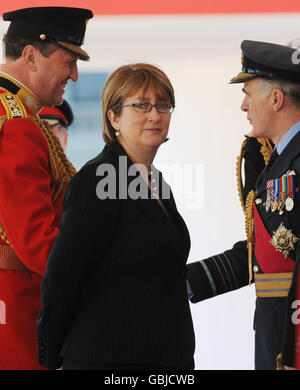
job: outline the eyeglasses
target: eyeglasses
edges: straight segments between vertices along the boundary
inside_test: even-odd
[[[144,103],[136,103],[128,104],[120,106],[120,108],[131,106],[133,107],[134,111],[142,113],[146,113],[151,112],[152,108],[155,107],[158,113],[163,114],[170,114],[174,111],[174,107],[171,104],[163,103],[152,104],[148,102]]]

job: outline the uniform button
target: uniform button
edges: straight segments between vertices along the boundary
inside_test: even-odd
[[[258,265],[257,267],[256,264],[253,268],[253,270],[255,273],[259,271]]]

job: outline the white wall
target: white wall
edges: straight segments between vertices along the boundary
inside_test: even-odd
[[[172,119],[169,142],[162,146],[157,156],[156,165],[168,171],[170,165],[179,164],[179,172],[184,166],[192,171],[193,187],[186,181],[186,190],[192,190],[192,200],[182,199],[182,188],[176,187],[174,191],[178,206],[189,228],[192,244],[189,261],[195,261],[220,252],[231,247],[234,242],[245,238],[244,219],[237,193],[235,170],[236,157],[239,153],[243,135],[251,130],[244,114],[239,110],[243,95],[241,91],[242,85],[228,85],[229,79],[240,71],[240,43],[244,38],[285,44],[300,36],[299,24],[300,20],[299,14],[286,15],[268,15],[137,17],[98,17],[91,20],[88,26],[85,48],[91,56],[91,62],[79,64],[81,71],[111,71],[125,63],[141,61],[160,65],[173,82],[176,95],[176,108]],[[195,360],[197,369],[253,369],[254,335],[252,328],[255,294],[252,286],[191,306],[197,342]],[[193,191],[197,192],[197,198],[193,197]],[[200,185],[197,190],[196,183]]]

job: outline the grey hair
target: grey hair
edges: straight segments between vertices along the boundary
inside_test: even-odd
[[[261,83],[262,87],[262,91],[263,97],[265,97],[269,96],[273,89],[280,89],[286,96],[290,98],[291,103],[298,109],[300,110],[300,84],[298,84],[284,80],[278,79],[272,80],[265,78],[260,78]]]

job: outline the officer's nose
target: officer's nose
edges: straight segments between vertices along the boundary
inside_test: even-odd
[[[77,62],[75,63],[73,63],[71,68],[70,71],[70,78],[73,82],[77,82],[78,80],[78,71]]]
[[[247,112],[248,110],[247,96],[245,96],[243,100],[241,105],[241,109],[243,112]]]

